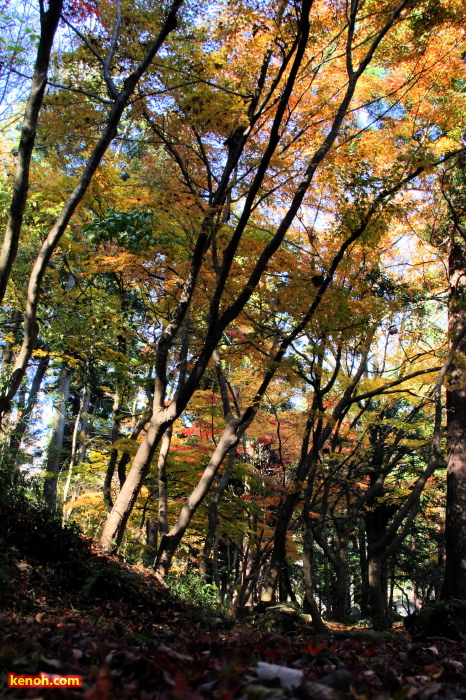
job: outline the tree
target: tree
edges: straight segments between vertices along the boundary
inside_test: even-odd
[[[115,54],[121,21],[120,11],[117,15],[115,29],[109,40],[108,52],[105,59],[87,43],[88,47],[99,60],[102,67],[106,86],[111,96],[110,104],[111,108],[100,137],[85,166],[81,176],[42,245],[31,272],[29,279],[22,346],[7,385],[0,399],[0,413],[7,411],[26,371],[37,337],[37,309],[40,297],[42,282],[51,258],[77,207],[83,198],[104,155],[115,136],[119,122],[131,96],[143,74],[148,68],[169,34],[176,28],[176,15],[182,0],[174,0],[147,52],[124,81],[122,88],[118,90],[111,76],[110,70]],[[2,288],[6,288],[9,274],[15,256],[21,221],[17,220],[12,230],[8,229],[5,239],[5,255]],[[29,126],[26,130],[25,161],[17,175],[21,182],[17,192],[22,201],[19,210],[22,214],[25,195],[27,191],[28,164],[34,141],[30,134]],[[41,86],[37,93],[37,105],[35,109],[38,110],[45,85],[45,73],[44,68],[41,73]],[[47,37],[50,44],[50,32]]]
[[[247,113],[245,126],[232,131],[227,141],[226,164],[214,180],[207,174],[209,182],[219,182],[209,200],[209,207],[203,219],[179,300],[158,342],[153,413],[149,427],[114,507],[104,527],[100,544],[110,551],[119,545],[128,519],[144,479],[149,471],[153,455],[166,429],[186,407],[224,330],[239,315],[251,298],[271,259],[282,243],[307,194],[318,168],[328,156],[340,133],[359,81],[392,27],[404,18],[405,2],[389,8],[378,19],[375,27],[367,20],[359,24],[361,8],[358,3],[353,3],[350,17],[338,16],[335,41],[345,35],[345,88],[329,120],[327,135],[317,137],[316,148],[300,170],[299,183],[293,182],[287,198],[290,203],[269,241],[262,249],[245,285],[236,291],[231,303],[225,295],[239,245],[254,211],[267,191],[267,178],[272,169],[273,159],[287,143],[280,129],[290,128],[292,123],[287,116],[294,100],[298,77],[308,64],[310,27],[312,4],[303,1],[297,21],[278,64],[278,72],[271,78],[273,45],[265,51]],[[210,305],[204,343],[193,368],[177,399],[165,406],[167,365],[171,347],[182,322],[190,307],[205,254],[212,245],[215,280],[209,295]],[[220,263],[216,247],[216,235],[227,216],[230,205],[228,194],[233,186],[231,179],[236,169],[242,167],[243,155],[272,98],[276,104],[269,128],[263,135],[262,142],[266,144],[244,195],[244,202],[236,224],[225,242]],[[231,449],[237,441],[239,426],[233,418],[226,430],[222,446]],[[191,175],[182,167],[183,160],[174,143],[166,145],[173,148],[187,187],[192,187]],[[216,455],[204,486],[209,488],[221,461]],[[281,29],[281,8],[275,15],[275,25]],[[316,74],[322,67],[319,63],[315,68]],[[353,49],[358,41],[361,49]]]
[[[449,371],[447,391],[447,424],[448,444],[447,495],[445,529],[445,553],[446,559],[445,576],[442,593],[443,598],[466,599],[466,575],[465,571],[466,551],[466,521],[464,511],[466,504],[466,465],[464,458],[466,439],[465,417],[466,399],[466,389],[462,359],[466,351],[466,342],[463,338],[456,346],[456,352]],[[463,160],[461,159],[445,173],[441,179],[443,197],[447,206],[446,220],[441,229],[448,235],[448,281],[449,287],[448,310],[448,335],[452,346],[466,324],[465,307],[465,274],[466,268],[465,245],[465,230],[463,224],[464,172]]]

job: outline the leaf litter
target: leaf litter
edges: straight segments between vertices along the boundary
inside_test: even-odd
[[[466,698],[466,643],[442,639],[421,643],[412,641],[402,628],[380,638],[362,630],[329,629],[329,635],[314,635],[310,624],[286,633],[258,630],[253,617],[237,622],[229,615],[215,612],[215,626],[208,614],[172,595],[167,587],[149,570],[124,564],[113,557],[104,556],[94,548],[89,552],[95,579],[108,580],[109,566],[114,575],[132,576],[131,587],[124,589],[120,598],[113,591],[106,597],[104,586],[84,594],[55,580],[50,568],[17,567],[0,605],[0,678],[2,698],[117,700],[198,700],[202,698],[221,700],[266,700],[270,698],[330,700],[390,700],[451,700]],[[80,675],[84,681],[80,689],[7,688],[7,672],[19,674]]]

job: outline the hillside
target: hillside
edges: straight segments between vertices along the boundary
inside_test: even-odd
[[[385,634],[363,629],[345,629],[342,625],[330,624],[328,635],[315,636],[306,617],[279,606],[237,621],[229,610],[192,604],[178,598],[147,569],[131,566],[99,552],[95,544],[70,528],[64,529],[44,511],[21,500],[3,507],[1,522],[3,591],[0,616],[0,640],[1,698],[86,698],[90,700],[234,699],[263,700],[270,698],[414,698],[436,700],[466,697],[466,643],[437,638],[413,643],[401,627]],[[80,675],[83,680],[81,689],[45,689],[7,688],[6,677],[11,672],[18,674]],[[274,665],[283,666],[279,681]]]

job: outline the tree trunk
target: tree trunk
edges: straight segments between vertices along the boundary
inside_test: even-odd
[[[280,572],[286,556],[286,542],[289,523],[300,496],[300,490],[295,490],[287,495],[280,508],[274,534],[274,544],[271,558],[261,595],[261,602],[273,602],[276,588],[279,578]]]
[[[372,621],[374,629],[379,630],[385,630],[389,629],[391,625],[386,612],[386,600],[384,600],[382,581],[383,575],[383,565],[381,560],[377,557],[369,555],[368,560],[369,592],[369,599],[371,610]]]
[[[63,522],[65,522],[67,518],[67,512],[65,508],[73,470],[75,464],[78,451],[78,438],[79,428],[82,421],[83,413],[88,411],[90,399],[90,393],[88,387],[84,385],[82,398],[80,404],[78,413],[76,417],[72,437],[71,454],[66,481],[63,493]]]
[[[33,378],[25,407],[22,411],[16,426],[10,438],[9,447],[9,457],[12,465],[15,463],[18,451],[23,437],[25,433],[33,410],[36,403],[37,396],[50,361],[50,357],[48,354],[40,358]]]
[[[76,464],[81,464],[85,461],[87,448],[88,433],[91,426],[91,421],[95,414],[97,406],[97,398],[94,406],[92,415],[90,421],[89,411],[91,396],[89,387],[85,384],[82,405],[81,426],[78,435],[78,443]]]
[[[146,545],[154,550],[158,549],[157,548],[158,534],[157,522],[148,518],[146,521]]]
[[[445,533],[445,544],[446,566],[442,597],[466,600],[466,380],[464,366],[466,355],[466,340],[462,339],[457,349],[457,360],[452,361],[447,392],[447,421],[448,443],[447,490]],[[450,245],[449,258],[449,275],[450,293],[448,314],[450,339],[455,336],[466,320],[465,295],[466,279],[466,257],[464,244],[453,240]]]
[[[103,487],[103,494],[105,503],[109,512],[112,510],[113,504],[111,493],[111,485],[118,457],[118,448],[112,448],[110,452],[110,458],[105,477]],[[115,393],[113,396],[111,436],[110,437],[112,446],[119,438],[121,420],[120,415],[121,391],[121,387],[117,385]],[[124,485],[120,482],[120,488]]]
[[[236,453],[236,449],[234,448],[230,451],[228,466],[223,475],[212,498],[209,508],[208,515],[208,529],[202,553],[200,559],[199,571],[202,576],[206,577],[208,570],[208,563],[210,558],[210,554],[213,546],[217,530],[218,514],[218,505],[229,482],[233,471]]]
[[[313,540],[311,519],[307,520],[303,546],[303,564],[304,586],[304,597],[305,611],[311,614],[314,631],[319,634],[329,631],[323,621],[318,607],[315,600],[314,595],[312,575],[312,546]]]
[[[170,567],[173,556],[197,509],[210,488],[221,464],[227,453],[236,446],[241,436],[237,434],[235,422],[231,421],[227,426],[199,482],[186,501],[182,509],[177,522],[172,528],[170,532],[162,538],[157,556],[155,568],[156,573],[162,577],[166,576]]]
[[[47,474],[45,478],[44,489],[44,501],[48,508],[52,510],[55,508],[56,494],[58,479],[58,475],[60,470],[66,414],[66,405],[69,394],[71,377],[72,371],[64,362],[61,368],[58,385],[57,396],[54,406],[52,432],[48,450],[47,465]]]
[[[360,606],[361,614],[361,618],[369,618],[370,610],[368,602],[369,596],[369,583],[368,566],[366,548],[366,535],[363,521],[360,520],[358,531],[358,542],[359,556],[361,575],[361,591],[360,600],[357,601]]]
[[[45,13],[41,4],[40,19],[40,36],[30,91],[26,106],[21,132],[9,217],[0,254],[0,303],[3,299],[13,264],[16,257],[28,192],[29,182],[30,163],[35,141],[37,124],[47,82],[47,75],[54,38],[62,10],[64,0],[50,0]]]
[[[339,622],[344,622],[347,616],[348,600],[348,573],[347,560],[342,562],[340,566],[335,570],[336,574],[336,581],[335,600],[333,618],[334,619]]]
[[[158,531],[161,538],[167,534],[169,529],[168,522],[168,489],[167,466],[167,459],[170,448],[172,436],[172,425],[170,425],[165,432],[162,441],[158,459]]]

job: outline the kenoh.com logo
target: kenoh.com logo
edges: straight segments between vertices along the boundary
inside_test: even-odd
[[[19,687],[43,687],[41,688],[50,687],[74,687],[72,688],[81,687],[82,683],[82,677],[74,675],[58,676],[53,676],[43,673],[36,675],[18,675],[14,673],[8,673],[7,681],[10,688]]]

